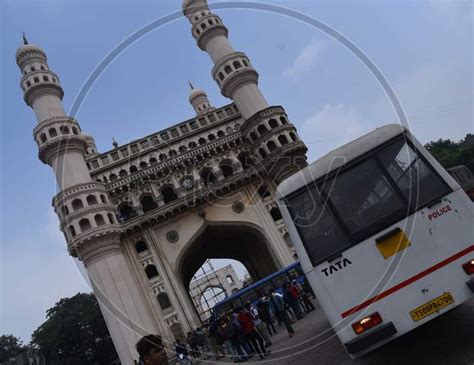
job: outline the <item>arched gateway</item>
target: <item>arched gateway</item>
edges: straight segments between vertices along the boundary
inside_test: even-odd
[[[38,123],[34,130],[40,160],[53,168],[60,191],[52,201],[68,244],[70,254],[80,259],[87,271],[122,364],[132,364],[137,355],[133,346],[143,334],[160,333],[167,341],[173,341],[201,324],[187,290],[193,274],[209,258],[235,259],[243,263],[254,279],[259,279],[292,262],[294,252],[273,196],[277,184],[306,165],[306,148],[282,106],[269,106],[257,85],[258,74],[244,53],[234,51],[227,37],[227,29],[220,18],[210,12],[205,0],[184,0],[182,10],[192,25],[192,33],[201,49],[208,52],[214,64],[212,75],[224,95],[234,102],[216,109],[212,107],[205,93],[191,86],[190,101],[196,113],[193,118],[122,146],[114,141],[112,150],[98,153],[93,137],[82,132],[78,122],[65,114],[62,104],[63,91],[57,75],[49,69],[45,52],[25,39],[15,55],[22,74],[21,86],[26,104],[34,109]]]
[[[208,258],[215,259],[220,258],[233,259],[241,262],[253,278],[258,280],[276,271],[278,268],[287,263],[287,258],[282,258],[278,259],[273,247],[262,228],[251,222],[241,221],[234,221],[226,222],[220,221],[217,223],[211,222],[207,222],[202,225],[197,233],[197,237],[194,237],[182,251],[177,263],[177,272],[185,288],[187,288],[194,274]]]

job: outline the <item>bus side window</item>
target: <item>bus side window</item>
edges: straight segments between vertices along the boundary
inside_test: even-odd
[[[421,158],[416,153],[404,140],[399,140],[377,154],[386,169],[412,207],[416,208],[415,204],[418,198],[418,206],[422,206],[448,193],[449,189],[446,185]]]

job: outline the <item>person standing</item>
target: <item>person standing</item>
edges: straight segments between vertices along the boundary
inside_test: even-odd
[[[208,335],[208,340],[211,350],[211,351],[215,356],[216,360],[220,358],[219,353],[219,352],[223,352],[218,348],[221,347],[217,345],[216,336],[217,329],[218,327],[218,323],[216,322],[214,317],[209,318],[209,324],[207,333]]]
[[[263,359],[265,355],[269,354],[269,351],[265,350],[264,341],[255,329],[253,322],[253,317],[250,312],[246,311],[242,306],[237,310],[238,314],[237,318],[246,337],[252,345],[256,353],[259,355],[260,359]]]
[[[295,333],[295,332],[291,325],[290,324],[290,320],[286,311],[285,306],[285,302],[282,294],[279,293],[275,291],[272,294],[273,299],[274,299],[276,310],[278,310],[280,314],[280,318],[282,322],[285,326],[288,332],[288,336],[293,337]]]
[[[290,284],[286,283],[283,287],[283,295],[285,303],[291,308],[297,319],[301,319],[303,316],[301,307],[299,303],[299,295],[297,290],[295,286],[290,286]]]
[[[253,318],[253,323],[256,329],[256,330],[264,340],[265,342],[265,347],[267,347],[271,345],[272,344],[266,324],[264,323],[260,317],[260,314],[256,306],[249,302],[247,302],[245,306],[246,310],[250,312]]]
[[[297,288],[298,288],[300,301],[302,305],[304,305],[306,313],[314,310],[315,308],[313,304],[311,302],[302,284],[296,283],[295,279],[293,283]]]
[[[219,321],[218,333],[220,340],[225,344],[234,360],[234,362],[238,362],[245,361],[247,358],[244,353],[241,345],[238,339],[238,335],[237,330],[233,323],[223,316]]]
[[[268,330],[270,336],[277,333],[277,332],[274,326],[269,306],[269,301],[267,297],[263,296],[262,296],[258,302],[257,305],[258,310],[260,317],[261,320],[265,323]],[[272,331],[273,329],[273,333],[272,335]]]

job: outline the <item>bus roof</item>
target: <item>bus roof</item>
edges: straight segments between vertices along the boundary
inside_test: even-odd
[[[281,183],[277,190],[277,197],[280,199],[297,190],[311,182],[327,174],[363,154],[399,135],[407,131],[404,126],[397,124],[390,124],[383,126],[331,151],[308,166],[288,178]]]
[[[276,277],[287,271],[292,269],[300,265],[300,264],[299,260],[294,263],[290,264],[290,265],[275,272],[251,285],[242,289],[228,297],[224,299],[215,305],[215,307],[221,306],[222,305],[230,301],[232,301],[236,298],[254,289]]]

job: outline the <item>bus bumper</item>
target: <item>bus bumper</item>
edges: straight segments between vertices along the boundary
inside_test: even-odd
[[[392,322],[387,322],[389,323],[384,324],[379,327],[373,329],[344,344],[349,354],[355,354],[380,341],[398,332]]]

